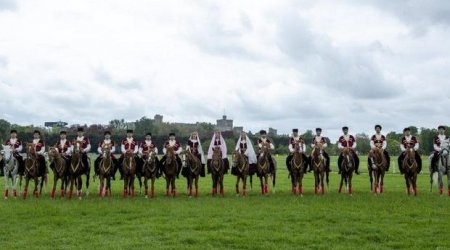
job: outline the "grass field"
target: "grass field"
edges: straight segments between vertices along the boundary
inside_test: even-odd
[[[335,166],[330,178],[330,190],[323,196],[313,195],[312,174],[307,174],[304,181],[305,197],[292,196],[283,157],[277,157],[279,165],[276,193],[271,193],[266,197],[261,197],[258,187],[259,180],[254,179],[254,187],[247,198],[237,197],[234,193],[235,176],[227,175],[225,179],[226,198],[210,197],[210,177],[201,179],[200,198],[186,198],[185,187],[186,181],[180,177],[178,184],[179,197],[173,198],[163,197],[163,179],[158,180],[156,199],[146,199],[140,195],[135,198],[123,199],[120,195],[123,182],[113,181],[113,197],[99,201],[96,195],[97,182],[91,184],[90,195],[82,200],[50,200],[49,195],[50,186],[45,195],[38,199],[30,198],[25,201],[18,199],[0,200],[0,219],[1,223],[0,242],[1,249],[21,249],[25,248],[40,249],[95,249],[99,248],[124,249],[138,248],[177,249],[319,249],[450,249],[450,197],[437,195],[436,187],[430,194],[428,174],[419,175],[419,197],[408,197],[405,192],[403,175],[389,173],[385,179],[385,193],[380,196],[370,194],[366,163],[362,157],[362,174],[354,178],[354,193],[353,197],[337,193],[338,177]],[[428,164],[424,164],[424,169],[427,173]],[[0,183],[3,190],[3,178]]]

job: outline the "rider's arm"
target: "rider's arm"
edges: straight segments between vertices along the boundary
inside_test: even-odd
[[[158,149],[155,145],[154,150],[155,154],[158,154]]]
[[[290,142],[288,149],[289,147],[289,150],[291,153],[295,151],[291,143]]]
[[[163,147],[163,154],[166,154],[167,150],[166,147]]]
[[[441,147],[439,146],[435,143],[433,145],[435,151],[441,151]]]
[[[400,143],[400,148],[403,153],[404,151],[405,153],[406,149],[403,144],[404,143]]]
[[[126,152],[125,146],[122,142],[121,146],[121,150],[122,154],[125,154]]]
[[[134,149],[134,154],[137,154],[139,148],[137,144]]]
[[[370,140],[370,145],[371,149],[374,149],[376,147],[374,141],[372,140]]]
[[[414,145],[414,149],[416,152],[419,148],[419,142],[416,142],[415,147]]]
[[[175,152],[176,154],[180,154],[182,152],[182,148],[180,144],[178,148]]]
[[[357,145],[356,141],[355,140],[352,146],[352,149],[356,149]]]
[[[86,153],[90,151],[91,147],[91,145],[89,142],[86,147],[86,148],[82,151]]]
[[[17,153],[20,153],[23,149],[22,142],[16,150]],[[14,146],[13,145],[13,147],[14,147]]]
[[[111,153],[110,151],[111,154],[115,153],[116,149],[114,145],[111,147]]]
[[[338,141],[338,149],[343,149],[344,148],[341,142],[342,141]]]
[[[40,155],[44,155],[45,151],[45,144],[43,144],[40,150],[41,151],[35,152]]]
[[[274,150],[273,149],[275,148],[273,143],[270,143],[270,149]]]
[[[383,150],[385,150],[387,146],[387,141],[385,141],[387,140],[383,141],[383,145],[382,146]]]
[[[97,150],[99,154],[102,154],[102,148],[100,144]]]
[[[68,147],[65,153],[66,155],[70,155],[72,150],[71,149],[73,148],[69,147]]]
[[[141,147],[138,148],[139,155],[142,155],[143,153],[143,148]]]

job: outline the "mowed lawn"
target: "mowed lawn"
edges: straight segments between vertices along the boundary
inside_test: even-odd
[[[330,177],[330,188],[324,196],[313,195],[313,174],[307,174],[304,181],[305,197],[293,196],[284,162],[285,156],[279,156],[276,192],[271,189],[267,197],[260,196],[259,181],[256,177],[248,197],[237,197],[234,193],[235,176],[225,175],[225,198],[210,197],[211,177],[202,178],[200,184],[200,197],[189,199],[186,195],[186,182],[184,178],[177,180],[179,195],[175,198],[164,197],[163,178],[157,181],[157,198],[145,199],[141,194],[134,198],[122,199],[121,194],[123,183],[117,180],[113,183],[113,197],[101,200],[96,196],[98,181],[91,183],[90,194],[82,200],[49,199],[51,179],[46,193],[38,199],[30,197],[26,200],[18,199],[0,200],[0,245],[2,249],[135,249],[178,249],[345,249],[450,249],[450,197],[438,195],[435,186],[431,194],[428,173],[419,175],[419,196],[409,198],[405,193],[404,177],[398,174],[388,174],[385,179],[385,193],[379,196],[370,193],[366,162],[362,156],[362,174],[354,177],[354,193],[352,197],[337,193],[339,178],[336,169],[335,157],[332,158],[333,171]],[[428,163],[424,163],[424,172],[428,172]],[[3,193],[3,177],[0,182]]]

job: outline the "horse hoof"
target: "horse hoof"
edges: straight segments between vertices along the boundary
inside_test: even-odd
[[[3,198],[6,200],[9,198],[6,196]]]

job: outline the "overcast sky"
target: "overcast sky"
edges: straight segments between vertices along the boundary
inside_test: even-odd
[[[42,125],[46,121],[66,121],[70,123],[106,123],[115,117],[133,121],[143,116],[152,117],[157,113],[163,115],[165,121],[189,122],[202,121],[213,123],[225,113],[246,130],[257,131],[262,128],[275,127],[281,133],[289,133],[294,126],[303,131],[320,126],[332,140],[338,136],[343,125],[349,125],[352,132],[372,133],[374,124],[380,123],[386,131],[401,131],[405,126],[434,127],[440,124],[450,124],[450,1],[417,0],[401,1],[316,1],[206,1],[74,0],[70,1],[48,0],[0,0],[0,117],[14,123]]]

